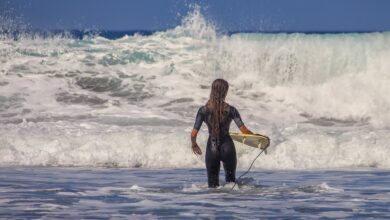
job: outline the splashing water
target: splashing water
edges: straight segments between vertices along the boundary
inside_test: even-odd
[[[254,168],[284,169],[367,167],[390,168],[390,163],[386,156],[390,153],[389,143],[390,101],[389,73],[390,69],[390,33],[344,34],[285,34],[239,33],[231,35],[219,35],[196,6],[182,21],[181,26],[147,36],[137,35],[111,40],[97,35],[78,39],[63,36],[37,37],[22,36],[17,40],[1,37],[0,45],[0,165],[65,166],[154,167],[204,167],[204,163],[192,155],[189,146],[189,134],[197,109],[207,101],[211,82],[218,77],[224,77],[231,85],[227,101],[239,109],[244,121],[250,129],[270,136],[273,142],[268,154],[255,163]],[[236,144],[239,168],[247,168],[258,150]],[[207,132],[200,132],[199,142],[204,148]]]

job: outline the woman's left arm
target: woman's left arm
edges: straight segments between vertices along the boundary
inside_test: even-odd
[[[191,133],[191,140],[192,150],[195,155],[201,155],[202,153],[202,152],[199,146],[197,145],[196,140],[197,135],[199,130],[200,129],[204,119],[202,111],[202,106],[198,111],[195,119],[195,123]]]
[[[196,140],[197,135],[198,131],[197,129],[193,128],[192,133],[191,131],[191,136],[192,150],[195,155],[201,155],[202,153],[202,152],[199,146],[197,145]]]

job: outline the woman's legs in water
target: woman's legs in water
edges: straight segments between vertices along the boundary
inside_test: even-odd
[[[235,177],[237,162],[236,154],[236,150],[233,142],[231,138],[227,137],[223,142],[220,148],[221,150],[221,160],[223,163],[224,168],[225,172],[225,177],[226,183],[235,182]]]
[[[226,183],[235,182],[235,175],[237,163],[236,152],[234,144],[230,137],[226,137],[219,146],[216,146],[213,151],[212,146],[212,142],[209,137],[207,144],[206,155],[206,165],[208,177],[208,186],[212,188],[219,186],[219,181],[220,161],[222,161],[224,166]]]
[[[212,147],[212,142],[209,137],[207,144],[206,152],[206,156],[205,161],[206,159],[206,164],[208,180],[208,185],[210,188],[214,188],[219,186],[219,181],[220,161],[220,154],[219,150]]]

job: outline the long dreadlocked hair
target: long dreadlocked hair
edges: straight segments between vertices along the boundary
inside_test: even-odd
[[[229,87],[228,82],[222,79],[217,79],[213,81],[211,90],[210,97],[206,105],[207,106],[207,110],[211,112],[211,117],[212,137],[216,138],[219,136],[220,130],[220,124],[223,118],[223,114],[225,106],[225,100],[228,90]]]

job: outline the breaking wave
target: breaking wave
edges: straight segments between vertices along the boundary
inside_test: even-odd
[[[81,39],[63,36],[39,37],[21,36],[18,40],[2,36],[0,45],[0,165],[78,166],[165,167],[204,167],[203,160],[192,155],[189,146],[189,135],[197,108],[206,102],[212,80],[220,76],[229,81],[231,88],[227,98],[229,103],[237,107],[248,127],[257,132],[269,135],[273,141],[268,154],[255,162],[255,168],[286,169],[371,167],[390,168],[390,164],[385,155],[389,155],[390,91],[390,33],[340,34],[289,34],[239,33],[231,35],[218,34],[214,26],[207,21],[197,7],[175,28],[146,36],[138,34],[113,40],[96,35],[85,37]],[[239,168],[247,168],[258,150],[237,144]],[[199,143],[204,147],[206,132],[201,133]]]

